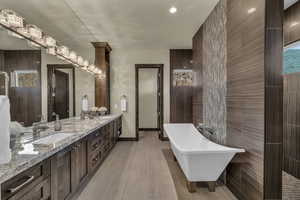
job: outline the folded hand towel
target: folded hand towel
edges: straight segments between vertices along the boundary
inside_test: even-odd
[[[0,96],[0,164],[4,164],[10,162],[11,158],[10,141],[10,105],[9,100],[7,96]]]

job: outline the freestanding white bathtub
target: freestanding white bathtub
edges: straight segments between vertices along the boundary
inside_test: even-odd
[[[186,177],[188,182],[213,182],[217,181],[217,180],[231,160],[236,153],[246,152],[242,149],[232,148],[220,145],[213,142],[204,137],[194,126],[193,124],[164,124],[164,130],[166,134],[167,134],[171,144],[171,148],[176,158]]]

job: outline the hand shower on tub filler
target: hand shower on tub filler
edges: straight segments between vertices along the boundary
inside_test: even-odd
[[[215,139],[213,138],[216,137],[216,132],[217,130],[215,128],[211,127],[209,127],[203,124],[204,123],[199,123],[197,127],[196,127],[199,132],[207,138],[211,140]]]

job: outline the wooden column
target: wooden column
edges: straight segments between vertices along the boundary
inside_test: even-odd
[[[110,113],[110,53],[112,49],[111,48],[107,42],[92,42],[92,43],[95,48],[95,64],[96,68],[100,68],[105,76],[101,78],[97,77],[95,80],[95,106],[97,107],[101,107],[103,106],[107,108],[109,113]]]

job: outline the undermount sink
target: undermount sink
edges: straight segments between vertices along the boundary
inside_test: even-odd
[[[50,135],[34,141],[31,143],[36,147],[52,147],[52,148],[56,146],[68,138],[73,134],[71,133],[56,133],[51,135]]]

